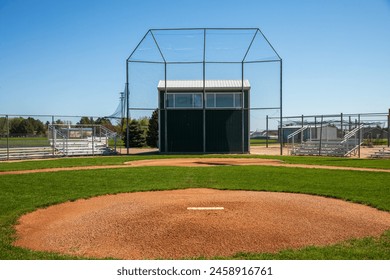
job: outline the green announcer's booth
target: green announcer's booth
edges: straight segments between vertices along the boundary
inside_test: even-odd
[[[161,153],[249,153],[249,101],[250,85],[248,80],[206,80],[204,85],[202,80],[167,80],[163,80],[158,83],[159,101],[159,149]]]

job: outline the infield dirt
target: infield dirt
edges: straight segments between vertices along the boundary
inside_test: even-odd
[[[308,195],[298,194],[245,191],[232,191],[209,189],[191,189],[130,193],[114,195],[108,195],[51,206],[22,216],[16,228],[18,238],[13,245],[35,250],[48,251],[71,255],[96,258],[139,259],[175,259],[199,257],[231,256],[239,252],[275,252],[285,249],[294,249],[312,245],[327,245],[350,239],[381,235],[384,231],[390,229],[390,213],[377,210],[370,207],[334,199]],[[187,207],[224,207],[223,211],[189,211]]]

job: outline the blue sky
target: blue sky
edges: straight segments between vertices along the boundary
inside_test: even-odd
[[[319,0],[313,1],[251,0],[183,1],[81,0],[0,0],[0,114],[42,114],[103,116],[111,114],[118,105],[120,91],[124,90],[125,76],[125,60],[150,28],[205,27],[253,27],[260,28],[283,59],[283,106],[285,115],[348,113],[385,112],[390,108],[390,0]]]

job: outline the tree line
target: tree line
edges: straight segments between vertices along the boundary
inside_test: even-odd
[[[143,117],[136,119],[129,119],[129,147],[143,147],[147,146],[152,147],[157,147],[158,143],[158,110],[154,110],[151,117]],[[12,118],[8,118],[8,125],[6,117],[0,117],[0,137],[4,137],[9,133],[9,137],[43,137],[47,136],[47,132],[50,122],[43,123],[41,120],[30,117],[26,118],[20,117]],[[76,125],[101,125],[112,131],[113,131],[120,135],[125,145],[127,144],[127,132],[126,127],[127,123],[126,119],[122,119],[113,124],[109,118],[98,118],[96,119],[85,116],[80,118]],[[72,124],[71,122],[58,119],[53,123],[58,124]]]
[[[21,117],[13,118],[8,118],[8,128],[7,125],[7,119],[4,117],[0,117],[0,134],[5,135],[9,132],[10,136],[44,136],[47,130],[45,124],[41,121],[30,117],[26,119]]]

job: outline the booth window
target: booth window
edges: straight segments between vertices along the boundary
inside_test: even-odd
[[[241,108],[242,106],[242,94],[240,93],[207,93],[206,98],[206,107],[209,108]]]
[[[167,93],[166,106],[168,108],[202,108],[202,94],[200,93]]]

